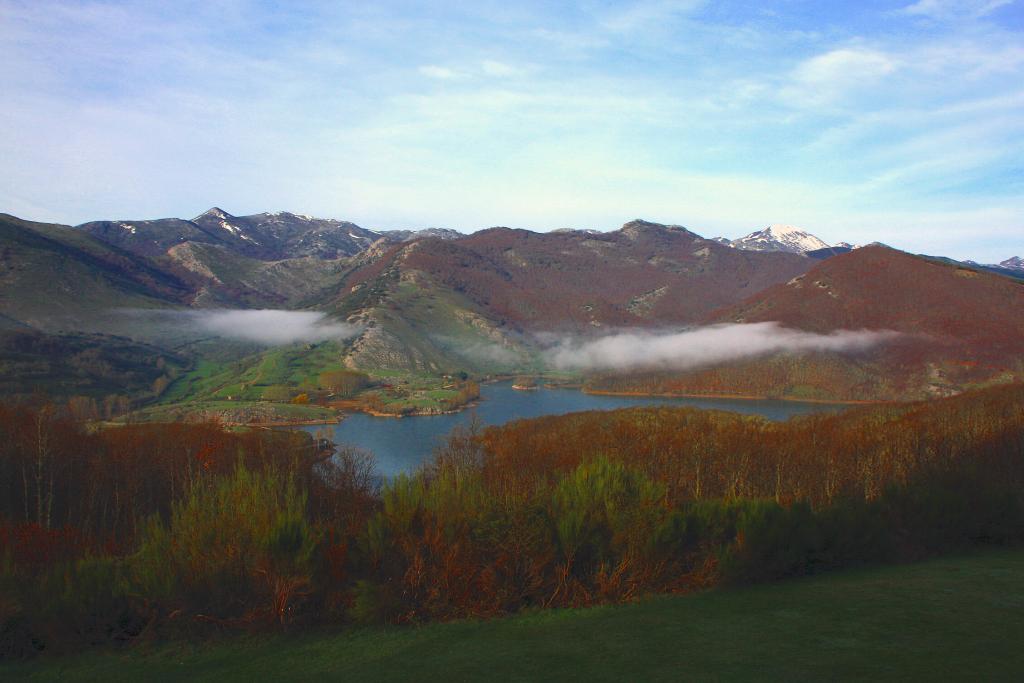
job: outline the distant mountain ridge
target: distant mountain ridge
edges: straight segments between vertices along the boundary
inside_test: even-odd
[[[136,221],[126,220],[89,222],[76,227],[103,241],[145,256],[162,256],[172,247],[185,242],[195,242],[224,246],[242,255],[263,260],[275,260],[310,256],[323,259],[333,259],[352,256],[363,251],[382,237],[381,233],[365,229],[351,222],[316,218],[307,215],[284,212],[263,213],[246,216],[234,216],[215,206],[189,221],[176,218]]]
[[[446,240],[460,239],[466,236],[465,234],[455,230],[444,228],[433,227],[417,230],[387,230],[379,232],[386,239],[390,241],[408,241],[421,238],[430,237]]]
[[[638,327],[649,331],[705,324],[770,321],[826,335],[837,329],[896,329],[912,341],[919,332],[933,342],[896,345],[879,360],[814,355],[775,360],[773,383],[764,384],[765,394],[796,397],[873,399],[950,393],[974,383],[1024,375],[1024,348],[1013,340],[1024,333],[1008,321],[1023,307],[1020,269],[974,267],[946,259],[914,256],[876,245],[851,251],[844,245],[809,249],[823,242],[801,230],[770,226],[744,248],[724,239],[706,239],[684,227],[634,219],[615,231],[565,230],[540,233],[497,226],[468,235],[443,229],[372,231],[351,223],[283,212],[236,217],[216,207],[190,220],[98,221],[74,228],[0,217],[0,331],[11,333],[29,328],[56,335],[88,333],[120,334],[137,341],[160,343],[162,328],[147,332],[125,309],[172,311],[223,308],[273,308],[320,311],[361,331],[342,345],[338,362],[359,369],[427,373],[540,371],[544,366],[544,340],[568,335],[591,336]],[[732,375],[686,385],[695,393],[743,393],[764,366],[754,363]],[[179,326],[177,343],[190,343],[185,326]]]
[[[1024,272],[1024,259],[1018,256],[1014,256],[999,263],[998,267],[1011,270],[1018,270]]]

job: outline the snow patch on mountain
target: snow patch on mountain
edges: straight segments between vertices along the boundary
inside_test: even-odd
[[[207,217],[211,217],[220,220],[226,220],[234,217],[218,207],[212,207],[192,220],[195,221]]]
[[[232,225],[228,222],[222,219],[219,224],[224,229],[233,234],[237,235],[242,231],[236,226]]]
[[[821,249],[826,249],[830,246],[826,242],[798,227],[785,224],[772,224],[766,228],[737,239],[730,242],[730,246],[740,249],[758,251],[780,251],[800,254]]]

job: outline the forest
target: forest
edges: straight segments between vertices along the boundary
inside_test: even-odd
[[[1024,384],[1007,384],[931,401],[865,406],[776,422],[730,413],[665,406],[546,417],[454,432],[426,466],[412,474],[381,482],[370,454],[340,445],[333,454],[302,432],[227,428],[217,424],[134,424],[98,429],[78,419],[68,406],[28,401],[0,406],[0,656],[6,659],[213,634],[501,616],[528,608],[579,606],[631,600],[646,595],[773,580],[866,563],[903,562],[977,546],[1018,544],[1024,536]]]

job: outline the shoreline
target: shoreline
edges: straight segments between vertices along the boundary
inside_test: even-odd
[[[256,427],[266,428],[275,427],[298,426],[332,425],[336,424],[344,419],[344,415],[339,415],[334,420],[328,421],[320,419],[314,420],[282,420],[262,422],[222,422],[222,424],[229,426]]]
[[[662,393],[601,390],[580,388],[580,393],[599,396],[613,396],[646,398],[684,398],[707,399],[744,400],[775,400],[802,403],[846,405],[875,405],[894,402],[883,400],[822,399],[786,397],[772,397],[760,395],[728,394]]]
[[[344,419],[345,411],[350,413],[357,412],[369,415],[374,417],[393,418],[416,417],[427,417],[456,414],[470,408],[476,407],[482,399],[478,398],[458,408],[440,411],[430,411],[428,412],[416,411],[408,413],[391,413],[378,411],[368,407],[359,405],[354,401],[341,403],[341,402],[330,404],[331,407],[342,412],[339,420]]]
[[[751,394],[707,394],[664,392],[620,391],[585,388],[579,385],[567,384],[539,384],[532,387],[511,387],[518,391],[561,390],[578,391],[585,395],[640,398],[679,398],[717,400],[757,401],[774,400],[798,403],[840,405],[844,406],[875,405],[895,402],[882,400],[821,399],[786,397],[773,397]],[[224,426],[263,428],[336,425],[346,419],[349,414],[360,413],[380,418],[430,417],[456,414],[477,407],[483,399],[482,397],[454,409],[433,411],[415,411],[407,413],[396,413],[384,412],[361,405],[355,400],[343,400],[330,403],[326,406],[338,412],[333,418],[302,419],[284,419],[254,422],[220,421]],[[510,380],[495,378],[484,383],[497,383]]]

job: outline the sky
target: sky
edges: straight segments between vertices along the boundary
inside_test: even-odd
[[[31,219],[76,224],[91,220],[192,217],[215,205],[237,215],[278,210],[349,220],[372,229],[447,227],[467,232],[498,225],[542,231],[560,228],[615,229],[633,218],[683,225],[704,236],[738,237],[774,222],[798,225],[831,243],[880,241],[905,250],[992,262],[1024,253],[1024,0],[963,0],[719,2],[648,0],[637,2],[261,2],[257,1],[67,2],[0,0],[0,211]]]

